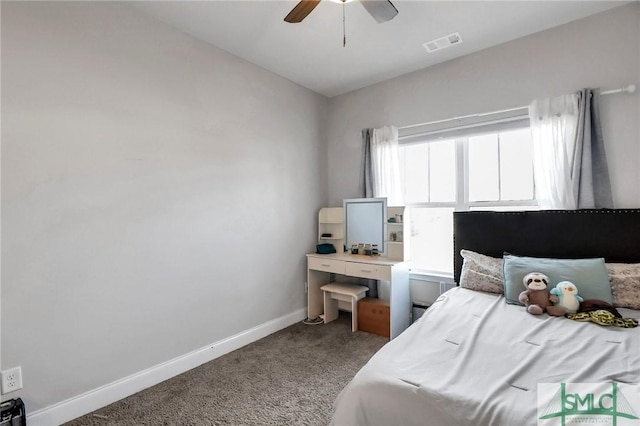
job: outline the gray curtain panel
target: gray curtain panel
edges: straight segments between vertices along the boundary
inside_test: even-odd
[[[578,91],[579,103],[579,113],[572,176],[574,191],[577,197],[577,209],[594,208],[613,208],[613,204],[610,181],[603,140],[599,109],[599,91],[586,88]]]
[[[368,128],[363,130],[362,131],[363,143],[364,148],[363,153],[364,151],[363,186],[361,192],[361,196],[364,198],[373,198],[373,175],[371,161],[371,140],[373,133],[374,128]]]
[[[371,164],[371,140],[373,132],[373,127],[362,130],[364,153],[363,184],[361,195],[364,198],[373,198],[373,176]],[[360,279],[359,284],[368,287],[367,297],[378,298],[377,280],[365,279]]]

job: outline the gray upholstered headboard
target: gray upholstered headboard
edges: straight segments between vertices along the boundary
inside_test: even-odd
[[[640,209],[596,209],[594,210],[559,210],[512,212],[493,212],[479,211],[454,213],[454,278],[458,284],[463,260],[459,253],[462,248],[494,257],[502,257],[504,252],[535,257],[576,258],[604,257],[607,262],[640,262]]]

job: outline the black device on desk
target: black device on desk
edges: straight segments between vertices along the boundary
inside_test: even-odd
[[[336,253],[336,250],[333,244],[327,243],[323,243],[325,244],[320,244],[316,245],[316,253],[321,254],[329,254]]]

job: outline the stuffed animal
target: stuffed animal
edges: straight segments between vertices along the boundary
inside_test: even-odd
[[[564,313],[570,313],[572,314],[577,312],[583,299],[578,293],[577,287],[571,281],[561,281],[549,292],[553,296],[551,299],[555,307],[564,309]]]
[[[550,307],[554,307],[550,299],[550,293],[548,289],[549,278],[545,275],[538,272],[533,272],[526,275],[523,279],[523,283],[526,289],[526,290],[520,293],[519,297],[519,301],[525,305],[527,312],[534,315],[539,315],[545,312]]]
[[[611,304],[607,302],[597,299],[586,299],[581,302],[577,313],[586,312],[590,312],[600,310],[605,310],[611,313],[617,318],[622,318],[622,316],[618,310]]]
[[[607,302],[596,299],[588,299],[581,302],[577,313],[573,314],[567,314],[566,317],[573,320],[583,322],[590,321],[603,326],[615,326],[625,328],[634,328],[638,326],[638,321],[633,318],[624,318],[617,310],[614,306]]]

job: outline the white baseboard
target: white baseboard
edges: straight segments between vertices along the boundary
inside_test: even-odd
[[[244,331],[222,340],[116,381],[31,413],[27,415],[27,423],[31,426],[44,426],[59,425],[96,410],[168,379],[251,343],[298,322],[306,318],[306,308],[304,308]]]

